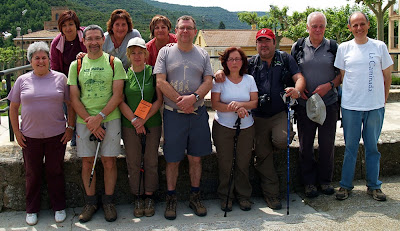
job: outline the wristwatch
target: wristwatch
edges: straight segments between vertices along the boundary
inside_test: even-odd
[[[99,114],[99,115],[103,116],[102,117],[104,121],[107,117],[105,114],[100,111]]]
[[[330,85],[331,85],[331,89],[335,88],[334,87],[334,83],[331,81],[329,81]]]
[[[71,126],[67,126],[67,128],[71,129],[73,132],[75,129],[75,127]]]
[[[192,93],[195,95],[196,101],[196,102],[200,100],[200,96],[196,93]]]

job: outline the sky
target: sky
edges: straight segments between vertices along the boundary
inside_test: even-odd
[[[294,11],[303,12],[308,6],[316,8],[321,8],[323,9],[343,6],[347,4],[353,5],[355,1],[353,0],[348,1],[344,0],[156,0],[160,2],[165,2],[175,4],[197,6],[217,6],[225,9],[229,11],[261,11],[265,12],[270,10],[269,5],[276,5],[280,8],[287,6],[289,7],[289,14]]]

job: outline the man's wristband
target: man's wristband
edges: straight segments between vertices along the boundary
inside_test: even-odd
[[[99,114],[99,115],[103,116],[102,117],[104,121],[107,117],[105,114],[100,111]]]

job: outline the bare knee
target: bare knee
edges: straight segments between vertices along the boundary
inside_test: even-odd
[[[115,169],[116,167],[116,158],[114,157],[103,157],[101,158],[103,166],[103,167],[105,171],[110,170],[108,171]]]
[[[94,157],[83,157],[82,160],[82,169],[83,171],[87,170],[91,170],[92,168],[92,166],[94,161]]]

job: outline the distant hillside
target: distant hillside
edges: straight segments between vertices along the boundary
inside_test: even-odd
[[[221,21],[225,24],[226,29],[249,29],[250,27],[245,23],[241,23],[237,18],[237,12],[230,12],[219,7],[201,7],[183,6],[174,4],[162,3],[150,0],[0,0],[2,6],[0,9],[0,32],[5,31],[9,31],[16,37],[16,32],[15,28],[22,25],[24,35],[29,28],[35,31],[43,29],[43,22],[51,19],[51,6],[66,6],[76,11],[80,20],[82,25],[97,24],[106,29],[106,23],[112,11],[119,8],[125,9],[131,14],[135,28],[139,30],[145,40],[149,40],[149,31],[148,26],[151,19],[154,15],[159,14],[169,17],[174,27],[176,19],[185,14],[192,15],[196,20],[199,29],[217,29]],[[21,13],[25,8],[29,11],[22,17]],[[259,16],[265,14],[265,12],[258,12]]]

